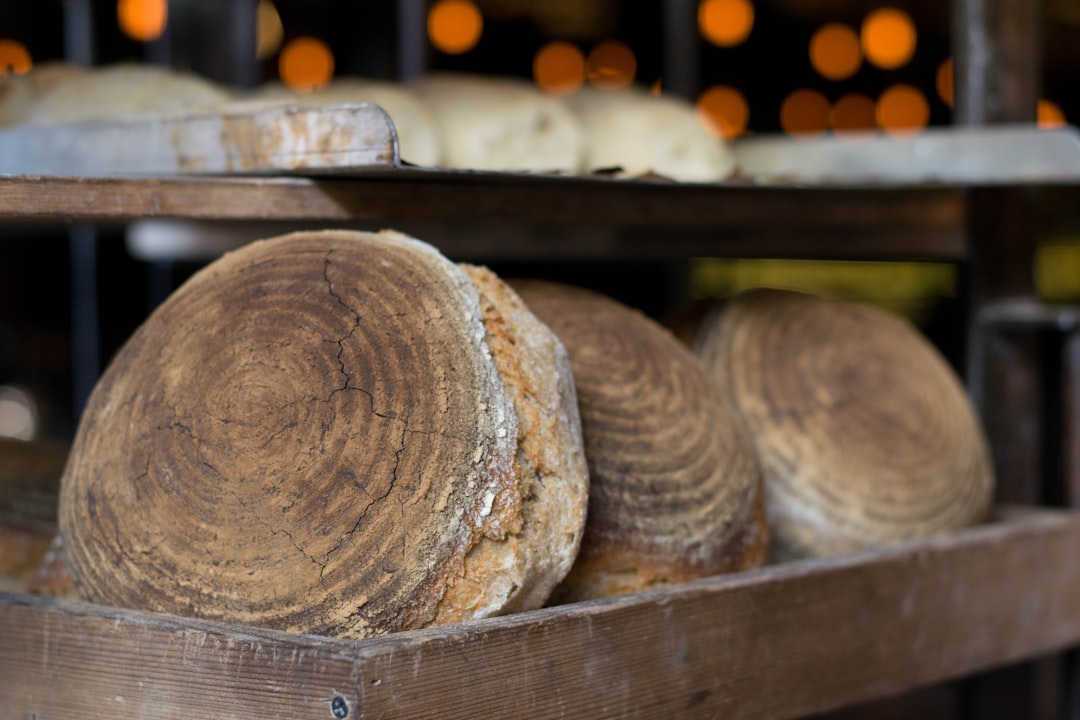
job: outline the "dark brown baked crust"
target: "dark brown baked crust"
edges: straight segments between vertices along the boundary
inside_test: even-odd
[[[577,389],[591,483],[587,527],[577,562],[558,592],[559,600],[576,600],[630,591],[748,567],[763,561],[767,534],[760,532],[760,473],[750,440],[728,399],[688,349],[662,327],[639,312],[591,291],[545,282],[513,280],[512,284],[533,312],[553,329],[567,348]]]
[[[512,401],[491,357],[477,291],[465,273],[423,243],[399,235],[342,232],[300,233],[253,244],[226,256],[194,276],[154,313],[118,354],[92,395],[77,435],[61,490],[60,521],[74,573],[87,597],[98,602],[323,634],[359,637],[432,624],[452,580],[466,576],[466,557],[481,538],[504,538],[512,529],[523,491],[514,471],[519,445],[519,425]]]

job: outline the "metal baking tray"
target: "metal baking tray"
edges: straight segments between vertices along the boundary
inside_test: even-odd
[[[16,175],[48,175],[88,177],[144,175],[160,176],[221,174],[236,175],[294,174],[315,175],[386,169],[400,165],[396,132],[386,112],[373,104],[364,103],[311,108],[285,107],[257,110],[241,110],[190,116],[142,117],[49,125],[23,125],[0,131],[0,173]]]
[[[257,109],[239,107],[203,115],[132,118],[51,125],[24,125],[0,131],[0,174],[91,177],[225,175],[234,176],[266,175],[380,177],[483,183],[526,179],[533,182],[672,184],[671,180],[656,175],[626,179],[608,171],[572,177],[548,172],[497,172],[411,166],[400,159],[396,130],[388,114],[376,105],[361,103],[308,108],[291,106]],[[1033,184],[1066,184],[1080,182],[1080,134],[1074,126],[1042,130],[1032,125],[1008,125],[977,128],[937,127],[906,136],[871,132],[810,137],[768,136],[739,139],[731,144],[739,166],[735,176],[721,183],[682,183],[709,186],[864,186],[902,187],[942,185],[967,186]]]

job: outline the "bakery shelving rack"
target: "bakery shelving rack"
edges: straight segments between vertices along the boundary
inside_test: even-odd
[[[13,716],[42,718],[74,713],[84,717],[243,717],[416,717],[458,715],[493,717],[582,715],[596,717],[798,717],[1070,648],[1080,642],[1080,517],[1064,510],[1004,510],[992,523],[921,543],[825,561],[800,562],[629,596],[357,642],[295,635],[22,595],[0,595],[0,683]],[[455,232],[437,241],[448,254],[486,252],[521,257],[580,256],[580,247],[558,247],[558,238],[583,225],[609,228],[587,252],[594,257],[750,254],[869,258],[924,257],[955,260],[968,256],[967,215],[971,189],[956,187],[685,187],[662,183],[544,178],[450,179],[383,176],[355,179],[197,177],[137,178],[0,177],[0,215],[13,223],[164,218],[268,223],[281,229],[293,223],[420,222],[456,227],[465,222],[545,223],[555,229],[537,236],[491,234],[491,246],[454,245]],[[992,322],[1020,315],[1008,305],[993,305]],[[664,245],[644,239],[663,230]],[[875,232],[884,221],[893,232]]]
[[[970,379],[994,444],[1003,504],[992,522],[923,542],[829,560],[796,562],[629,596],[360,641],[304,636],[24,595],[0,594],[0,716],[22,718],[226,717],[351,718],[378,717],[799,717],[1080,647],[1080,514],[1035,507],[1046,500],[1039,479],[1040,428],[1031,390],[1038,385],[1039,360],[1022,336],[1035,327],[1066,327],[1075,315],[1022,300],[1032,294],[1031,192],[1039,182],[942,184],[725,185],[718,187],[559,178],[430,177],[408,175],[352,178],[264,177],[114,177],[0,176],[0,222],[21,225],[85,220],[110,224],[155,217],[285,229],[302,225],[395,224],[437,244],[448,254],[525,258],[755,256],[873,259],[923,258],[966,262],[970,275]],[[961,125],[1029,120],[1034,107],[1037,4],[1021,0],[954,0],[958,119]],[[1001,715],[976,698],[979,718]],[[1080,185],[1079,173],[1053,182]]]

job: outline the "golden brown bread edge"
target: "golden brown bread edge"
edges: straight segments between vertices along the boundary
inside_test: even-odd
[[[835,555],[907,540],[914,540],[985,520],[991,506],[994,481],[989,451],[981,426],[958,378],[933,346],[907,321],[867,304],[824,298],[792,291],[763,289],[745,292],[717,304],[701,324],[694,347],[715,378],[732,396],[756,443],[764,474],[773,557],[778,560]]]
[[[582,535],[588,483],[576,408],[561,345],[490,275],[474,270],[478,283],[426,244],[401,235],[329,231],[295,234],[251,244],[212,263],[175,292],[124,345],[95,389],[79,426],[61,487],[60,524],[73,573],[84,596],[96,602],[327,635],[362,637],[539,606],[569,568]]]
[[[768,539],[762,500],[760,472],[751,441],[730,402],[694,356],[667,331],[641,313],[600,294],[570,286],[541,281],[515,280],[509,281],[536,316],[549,325],[568,350],[578,396],[590,478],[589,513],[578,561],[555,593],[555,601],[566,602],[623,593],[761,565],[765,559]]]

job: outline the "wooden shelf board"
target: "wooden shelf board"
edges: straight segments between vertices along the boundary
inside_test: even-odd
[[[927,541],[838,559],[792,563],[634,595],[359,641],[334,640],[21,595],[0,595],[0,705],[13,717],[158,718],[333,718],[334,704],[350,718],[543,718],[798,717],[1045,654],[1080,643],[1080,515],[1047,511],[1008,512],[1002,520]]]
[[[518,243],[507,255],[580,254],[578,239],[561,244],[558,231],[593,226],[632,231],[601,243],[600,255],[751,255],[867,258],[960,258],[966,253],[965,200],[961,190],[946,188],[820,188],[678,185],[669,183],[542,177],[508,177],[498,183],[478,178],[386,175],[361,179],[173,177],[167,178],[74,178],[31,176],[0,176],[0,219],[47,222],[82,220],[103,222],[151,218],[293,222],[306,222],[329,226],[355,222],[420,224],[473,222],[478,230],[506,225],[539,225],[551,229],[550,233],[532,233],[531,238],[481,241],[487,247]],[[590,256],[596,257],[597,243],[586,243]]]

